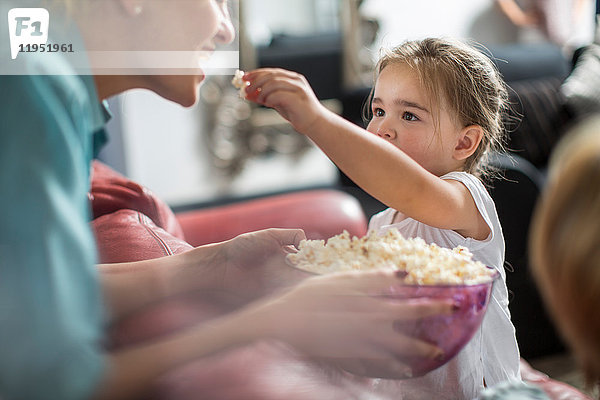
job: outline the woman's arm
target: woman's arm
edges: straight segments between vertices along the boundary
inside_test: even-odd
[[[291,246],[295,248],[305,236],[303,231],[298,229],[267,229],[241,235],[228,241],[199,247],[185,253],[151,260],[127,263],[99,265],[104,296],[110,312],[110,319],[114,321],[143,307],[169,297],[193,291],[224,293],[233,301],[243,304],[283,287],[294,285],[309,275],[285,264],[286,249]]]
[[[294,126],[296,130],[310,137],[336,164],[340,169],[354,180],[358,185],[388,206],[398,210],[404,214],[429,225],[444,229],[455,230],[463,235],[483,239],[488,235],[489,229],[477,209],[474,201],[467,188],[459,182],[448,180],[443,180],[426,170],[397,147],[336,115],[320,104],[304,77],[288,71],[273,69],[264,69],[248,73],[245,78],[252,83],[248,88],[249,99],[275,109]]]
[[[195,249],[190,252],[144,261],[115,264],[104,264],[98,265],[102,289],[110,320],[114,321],[148,305],[172,296],[192,290],[192,282],[199,291],[203,288],[219,288],[221,284],[223,271],[219,268],[220,264],[211,262],[216,252],[216,244]],[[187,266],[193,266],[202,278],[188,283],[189,287],[176,277],[185,271]]]
[[[97,392],[97,399],[134,398],[144,393],[156,377],[178,366],[202,357],[260,340],[272,340],[286,342],[308,356],[315,358],[339,360],[362,359],[377,367],[377,371],[389,377],[402,378],[409,376],[410,370],[403,361],[415,357],[435,358],[442,355],[441,350],[434,346],[399,334],[393,327],[398,321],[422,318],[433,315],[453,313],[454,304],[446,302],[434,302],[426,300],[401,302],[372,297],[373,294],[385,292],[392,285],[399,283],[399,279],[393,271],[370,271],[368,272],[337,274],[310,278],[284,293],[255,302],[235,312],[194,327],[156,342],[110,354],[108,372]]]

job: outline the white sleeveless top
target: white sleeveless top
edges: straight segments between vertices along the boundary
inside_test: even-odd
[[[473,175],[463,172],[452,172],[440,178],[457,180],[465,185],[472,195],[478,209],[491,231],[490,235],[484,240],[467,239],[454,231],[432,227],[408,217],[397,223],[392,223],[397,211],[393,209],[387,209],[371,217],[368,230],[383,231],[396,227],[406,238],[420,237],[428,243],[435,243],[441,247],[452,248],[460,245],[468,248],[474,254],[474,259],[496,269],[502,277],[495,282],[489,305],[481,327],[472,339],[458,355],[445,365],[422,377],[400,381],[379,381],[378,386],[394,385],[398,387],[398,399],[474,399],[484,387],[484,380],[488,387],[509,379],[520,380],[519,361],[519,352],[515,335],[515,330],[510,318],[504,261],[505,245],[501,227],[493,201],[480,180]]]

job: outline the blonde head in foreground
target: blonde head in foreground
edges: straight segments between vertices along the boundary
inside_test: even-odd
[[[600,260],[600,117],[579,124],[561,143],[551,158],[549,180],[535,214],[530,242],[533,271],[545,301],[561,332],[575,353],[585,373],[588,384],[597,383],[600,378]]]

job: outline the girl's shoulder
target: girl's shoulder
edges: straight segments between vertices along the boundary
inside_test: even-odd
[[[446,180],[453,180],[461,182],[469,191],[474,199],[476,203],[481,203],[479,202],[494,204],[493,200],[482,181],[474,175],[466,172],[458,171],[453,171],[442,176],[439,178]]]
[[[483,183],[479,178],[472,174],[467,172],[461,171],[452,171],[440,177],[441,179],[448,180],[455,180],[459,181],[463,183],[467,183],[475,185],[484,189],[485,190]]]

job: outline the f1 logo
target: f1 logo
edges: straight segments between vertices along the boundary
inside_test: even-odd
[[[27,45],[44,45],[48,42],[49,19],[49,13],[47,9],[41,8],[14,8],[8,11],[8,22],[10,38],[11,52],[11,56],[13,60],[17,58],[20,49]]]

